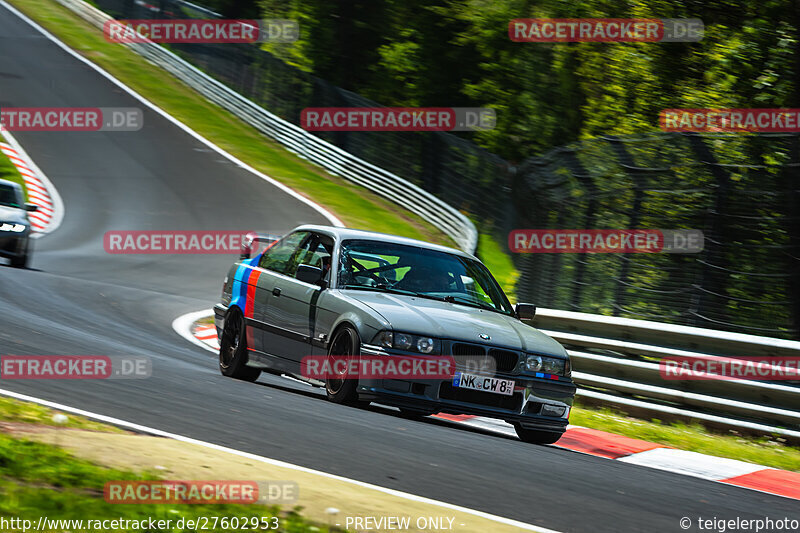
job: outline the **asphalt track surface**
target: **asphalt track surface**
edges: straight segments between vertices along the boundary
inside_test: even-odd
[[[689,477],[467,430],[440,422],[407,421],[378,406],[363,411],[326,402],[319,390],[267,375],[255,385],[221,377],[214,355],[186,342],[171,329],[172,320],[183,313],[209,308],[218,298],[223,277],[234,257],[222,255],[107,255],[102,246],[103,233],[109,230],[236,230],[257,228],[281,233],[300,223],[326,223],[321,214],[223,158],[148,108],[144,108],[145,127],[137,132],[49,133],[17,132],[16,137],[61,193],[67,211],[60,229],[37,241],[31,271],[0,266],[0,354],[37,355],[146,355],[153,359],[153,377],[141,380],[75,380],[0,381],[2,388],[284,461],[562,531],[680,531],[679,518],[799,518],[796,501]],[[0,107],[142,107],[138,101],[62,50],[4,8],[0,7]]]

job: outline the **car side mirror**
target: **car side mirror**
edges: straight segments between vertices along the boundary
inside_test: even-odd
[[[299,264],[295,276],[298,280],[306,283],[318,285],[324,288],[323,271],[321,268],[312,265],[304,264]]]
[[[515,312],[518,319],[523,320],[533,320],[535,316],[536,311],[536,307],[534,304],[526,303],[518,303],[515,307]]]
[[[31,203],[25,203],[24,205],[24,209],[29,212],[34,212],[38,210],[39,206],[35,204]]]
[[[254,246],[256,243],[257,234],[254,232],[248,232],[244,237],[242,241],[240,253],[240,260],[246,260],[251,258]]]
[[[276,236],[260,234],[252,231],[244,235],[241,245],[240,256],[240,260],[247,260],[265,251],[280,240]],[[260,243],[268,245],[262,249]]]

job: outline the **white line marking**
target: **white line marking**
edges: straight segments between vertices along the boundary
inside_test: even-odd
[[[645,466],[715,481],[726,479],[766,469],[765,466],[732,459],[716,457],[694,452],[669,448],[655,448],[617,459],[617,461]]]
[[[0,389],[0,394],[21,400],[35,403],[58,410],[64,411],[136,431],[173,439],[178,441],[196,445],[279,467],[311,474],[373,490],[411,501],[432,505],[468,514],[518,528],[523,530],[544,533],[560,533],[553,530],[448,503],[344,477],[245,452],[145,426],[107,416],[22,394],[11,391]]]
[[[27,166],[31,168],[34,174],[34,178],[43,185],[49,194],[53,209],[53,213],[49,220],[45,228],[37,227],[37,232],[32,234],[30,238],[39,238],[44,235],[51,233],[59,227],[63,219],[65,210],[63,202],[56,188],[10,132],[3,128],[2,135],[8,143],[16,152],[18,157],[26,162]],[[0,0],[0,3],[6,7],[9,7],[4,0]]]
[[[261,178],[290,196],[312,208],[324,217],[334,226],[344,227],[343,222],[321,206],[280,182],[266,175],[228,153],[179,121],[160,108],[114,77],[99,66],[74,51],[37,23],[19,11],[4,0],[0,0],[0,4],[41,33],[46,37],[73,57],[90,67],[111,82],[179,128],[189,135],[212,149],[222,156],[244,169]],[[34,165],[34,171],[38,169]]]
[[[178,317],[173,321],[172,326],[173,330],[182,337],[192,343],[216,354],[218,351],[195,337],[192,333],[192,327],[194,323],[199,320],[213,315],[213,310],[204,310],[185,314]]]

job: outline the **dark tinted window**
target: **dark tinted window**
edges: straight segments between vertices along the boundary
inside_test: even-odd
[[[294,271],[293,266],[296,264],[294,260],[295,256],[300,250],[300,246],[309,234],[309,232],[295,232],[285,237],[266,250],[259,261],[259,267],[284,274],[293,275]]]
[[[21,208],[21,199],[18,190],[14,187],[8,185],[4,185],[0,184],[0,205]]]
[[[476,260],[450,253],[406,245],[367,240],[349,240],[342,243],[338,277],[339,288],[348,288],[401,291],[430,297],[448,299],[456,303],[488,308],[512,315],[513,310],[504,293],[484,265]]]

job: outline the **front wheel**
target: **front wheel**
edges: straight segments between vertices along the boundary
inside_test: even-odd
[[[219,365],[221,373],[228,377],[253,382],[260,376],[261,370],[246,366],[247,348],[244,321],[242,313],[235,310],[229,313],[224,322],[219,354]]]
[[[349,376],[347,369],[349,365],[336,365],[336,361],[342,360],[346,362],[360,354],[360,342],[358,334],[351,326],[345,326],[337,331],[330,344],[327,357],[329,369],[335,370],[340,367],[344,370],[333,376],[327,376],[325,384],[326,395],[329,400],[335,403],[350,405],[355,405],[359,404],[356,388],[358,381],[357,376]]]
[[[558,441],[564,433],[529,429],[522,427],[520,423],[516,422],[513,425],[518,437],[524,442],[534,444],[552,444]]]
[[[20,251],[19,255],[11,259],[10,262],[11,266],[17,268],[28,268],[30,263],[30,240],[27,240],[24,245],[24,251]]]

